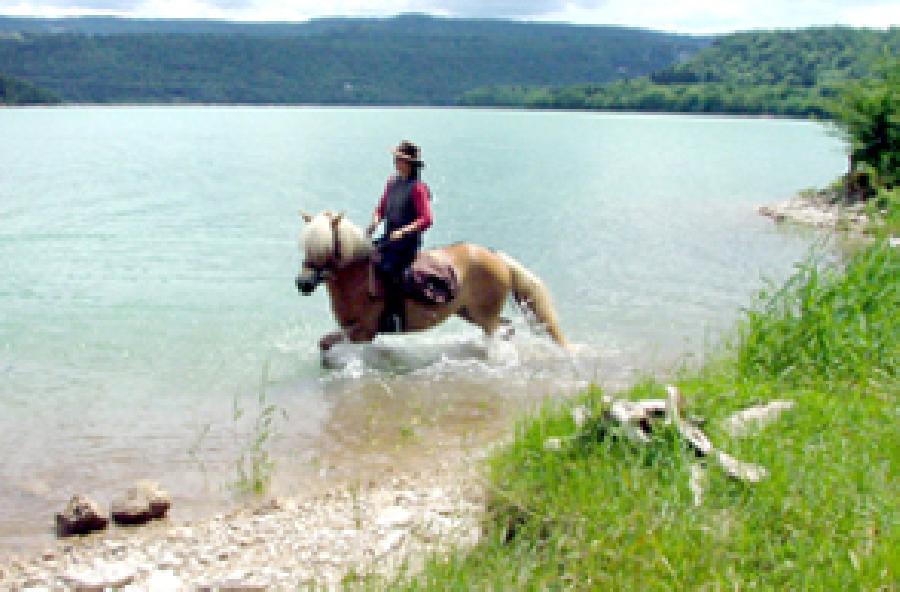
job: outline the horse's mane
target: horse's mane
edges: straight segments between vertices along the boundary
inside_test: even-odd
[[[312,218],[303,229],[300,239],[301,245],[305,252],[307,260],[312,261],[324,262],[331,257],[334,246],[334,236],[332,230],[332,224],[337,215],[326,210]],[[367,238],[359,227],[345,217],[341,217],[337,230],[341,253],[339,265],[343,266],[369,257],[373,249],[371,241]]]

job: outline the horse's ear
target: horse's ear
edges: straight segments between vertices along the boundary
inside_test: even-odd
[[[309,223],[313,220],[312,216],[302,211],[301,210],[300,215],[301,217],[305,223]]]
[[[342,212],[332,218],[331,223],[333,228],[337,228],[344,217],[345,214]]]

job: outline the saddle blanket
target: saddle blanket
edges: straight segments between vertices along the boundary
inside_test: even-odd
[[[457,296],[459,287],[457,274],[449,258],[439,252],[433,251],[419,252],[414,261],[404,273],[403,280],[404,292],[410,297],[427,304],[441,305],[449,303]]]

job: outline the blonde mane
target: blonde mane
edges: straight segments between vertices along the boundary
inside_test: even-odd
[[[338,216],[329,211],[325,211],[309,219],[300,236],[300,245],[305,254],[307,261],[321,265],[332,259],[334,246],[333,222]],[[364,234],[361,229],[345,217],[341,216],[336,230],[340,246],[340,260],[336,262],[338,266],[344,266],[368,257],[373,249],[371,242]]]

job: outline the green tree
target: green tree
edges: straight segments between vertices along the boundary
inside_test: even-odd
[[[882,76],[848,84],[840,98],[831,106],[836,122],[847,138],[850,148],[850,155],[854,163],[867,165],[876,171],[878,182],[888,188],[896,186],[900,167],[900,59],[890,57],[882,69]]]
[[[45,104],[60,103],[59,97],[52,93],[37,87],[25,81],[2,75],[0,75],[0,105],[4,104],[13,105]]]

